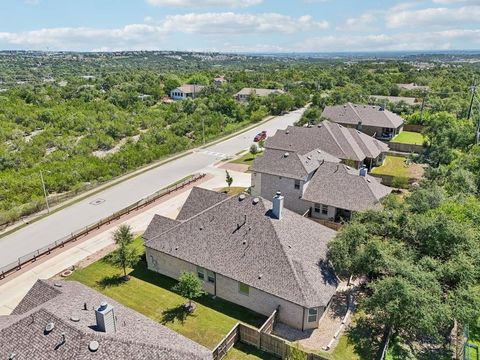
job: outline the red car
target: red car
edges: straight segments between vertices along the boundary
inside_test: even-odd
[[[261,131],[263,132],[258,133],[255,137],[253,141],[256,142],[258,142],[266,139],[267,135],[267,132],[265,131]]]

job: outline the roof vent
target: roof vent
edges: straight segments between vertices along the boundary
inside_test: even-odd
[[[311,156],[307,156],[307,159],[310,160],[313,158]]]
[[[285,134],[289,134],[289,130],[287,130],[286,129]]]
[[[93,340],[95,341],[90,341],[89,345],[88,347],[90,351],[95,352],[98,350],[99,346],[99,345],[98,341]]]
[[[203,226],[201,226],[200,225],[199,230],[203,230]]]
[[[318,124],[318,128],[321,128],[322,126],[322,124]]]
[[[289,154],[287,151],[284,155],[285,159],[286,158],[290,155]]]
[[[80,320],[79,316],[76,314],[72,314],[70,318],[71,321],[75,322],[79,322]]]
[[[254,197],[252,201],[253,205],[255,205],[259,202],[259,198],[258,197]]]
[[[258,277],[258,279],[261,279],[263,275],[261,274],[259,274]]]
[[[351,170],[351,168],[349,166],[345,165],[345,167],[347,170]]]
[[[369,183],[371,183],[371,180],[367,178],[366,181]]]
[[[49,324],[48,322],[45,328],[45,333],[47,333],[47,334],[51,332],[54,329],[55,325],[53,322],[49,322]]]
[[[239,200],[241,201],[245,199],[246,197],[246,195],[242,193],[242,194],[239,195]]]
[[[53,284],[55,285],[53,286],[58,287],[62,287],[62,284],[57,282]]]
[[[9,354],[8,360],[13,360],[16,356],[16,354],[14,353],[10,353],[12,354]]]
[[[319,150],[318,148],[317,151],[320,155],[321,151],[320,148]]]

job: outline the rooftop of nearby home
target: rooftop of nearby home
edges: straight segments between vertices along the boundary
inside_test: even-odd
[[[336,290],[337,284],[336,276],[326,261],[327,243],[336,235],[334,231],[299,215],[287,209],[283,209],[280,219],[275,216],[271,202],[245,194],[225,198],[206,208],[204,203],[216,195],[211,191],[194,188],[185,205],[192,210],[188,219],[174,223],[169,219],[159,216],[153,219],[145,237],[146,247],[164,253],[205,268],[296,304],[306,307],[326,306]],[[154,228],[161,229],[155,233]]]

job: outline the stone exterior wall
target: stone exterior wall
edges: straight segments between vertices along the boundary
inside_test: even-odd
[[[299,305],[290,302],[250,286],[248,295],[244,294],[239,291],[239,282],[230,278],[217,273],[215,275],[215,284],[209,283],[206,274],[207,269],[205,269],[204,290],[221,298],[245,307],[266,316],[270,316],[274,310],[280,307],[279,316],[279,321],[298,329],[306,329],[318,327],[318,321],[325,310],[322,306],[318,308],[317,322],[308,322],[308,310]],[[181,273],[187,271],[197,274],[197,266],[164,253],[146,247],[146,256],[148,268],[151,270],[172,278],[178,279]]]
[[[305,185],[305,181],[300,181],[300,188],[295,190],[295,179],[263,173],[254,172],[252,175],[252,196],[260,196],[271,201],[275,195],[277,191],[280,191],[284,197],[284,205],[286,208],[303,215],[310,208],[301,198],[303,194],[303,186]]]

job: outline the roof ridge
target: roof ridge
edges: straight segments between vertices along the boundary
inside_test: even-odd
[[[229,200],[238,195],[233,195],[221,200],[213,205],[203,210],[189,218],[183,221],[179,221],[179,223],[174,226],[166,231],[162,233],[156,235],[146,242],[145,244],[147,244],[151,242],[160,236],[170,232],[183,224],[191,221],[191,220],[196,218],[207,211]]]
[[[345,151],[342,147],[337,140],[335,135],[333,133],[330,127],[329,128],[329,124],[333,124],[334,123],[327,120],[323,121],[328,123],[324,124],[324,125],[328,132],[330,134],[334,141],[342,152],[345,157],[347,155]]]
[[[304,303],[308,303],[304,292],[301,286],[298,285],[300,280],[296,271],[292,260],[288,254],[287,255],[286,249],[282,241],[281,241],[277,231],[274,225],[273,224],[271,219],[269,219],[269,223],[273,230],[276,238],[280,244],[280,246],[281,250],[285,257],[289,265],[290,270],[293,272],[293,276],[295,277],[295,283],[300,292],[302,299]]]
[[[354,113],[361,122],[363,122],[363,120],[361,116],[359,114],[353,106],[357,104],[353,104],[350,102],[346,103],[348,104]]]

